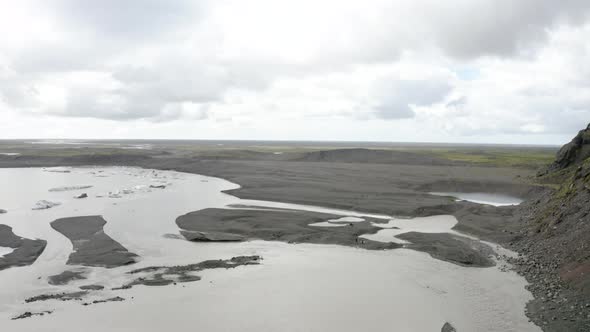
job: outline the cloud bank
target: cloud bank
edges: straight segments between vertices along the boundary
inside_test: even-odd
[[[540,143],[559,143],[590,120],[590,3],[582,0],[525,0],[516,2],[504,0],[337,1],[228,0],[212,1],[115,1],[85,2],[66,0],[47,2],[29,0],[0,4],[0,129],[7,138],[40,136],[100,137],[107,127],[112,137],[175,138],[301,139],[420,141],[474,141]],[[64,130],[57,132],[48,128],[47,123],[63,125]]]

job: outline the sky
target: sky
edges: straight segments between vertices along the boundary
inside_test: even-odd
[[[563,144],[590,122],[590,2],[586,0],[350,0],[204,0],[200,1],[112,0],[21,0],[0,2],[0,139],[26,138],[197,139],[294,140]]]

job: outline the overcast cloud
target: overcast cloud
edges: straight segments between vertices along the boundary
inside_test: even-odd
[[[479,0],[335,1],[238,0],[180,1],[135,0],[129,1],[26,0],[0,3],[0,138],[167,138],[490,142],[561,144],[590,121],[590,3],[585,0]]]

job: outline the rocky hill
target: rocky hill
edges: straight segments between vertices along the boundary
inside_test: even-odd
[[[548,168],[547,173],[558,171],[568,168],[569,166],[583,164],[590,156],[590,123],[585,130],[581,130],[575,138],[570,142],[562,147],[558,153],[555,162]]]
[[[532,319],[547,331],[590,331],[590,125],[585,129],[580,131],[574,139],[560,149],[554,162],[545,169],[539,172],[535,181],[552,190],[547,190],[531,201],[523,205],[521,212],[521,219],[525,227],[513,243],[514,249],[526,255],[516,262],[521,273],[525,275],[531,284],[530,288],[536,299],[529,304]]]

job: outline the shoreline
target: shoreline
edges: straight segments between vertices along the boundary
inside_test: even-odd
[[[493,242],[510,249],[509,239],[514,237],[512,230],[500,229],[519,218],[517,209],[510,207],[506,208],[484,207],[474,203],[464,202],[450,202],[443,197],[435,197],[426,193],[415,192],[408,198],[383,210],[381,202],[388,201],[387,195],[377,200],[375,204],[363,204],[364,187],[359,188],[361,201],[355,202],[342,197],[333,201],[329,199],[330,187],[329,183],[343,183],[329,177],[327,183],[321,186],[320,191],[313,192],[314,188],[309,188],[315,197],[322,195],[327,196],[320,202],[323,207],[361,211],[391,215],[404,215],[425,216],[441,214],[451,214],[456,216],[459,222],[454,228],[460,232],[475,236],[482,240]],[[305,182],[298,186],[290,193],[291,199],[283,194],[277,196],[273,186],[267,188],[264,184],[275,181],[275,186],[290,188],[289,182],[276,181],[276,176],[264,182],[262,187],[248,185],[256,182],[259,177],[249,175],[251,167],[259,167],[257,161],[248,167],[241,167],[242,163],[218,161],[200,161],[187,164],[185,159],[164,160],[140,158],[124,162],[116,161],[114,165],[112,161],[95,163],[84,163],[81,159],[74,162],[63,161],[43,163],[44,165],[31,165],[15,163],[9,166],[21,168],[68,166],[72,167],[112,166],[151,168],[166,171],[174,171],[220,178],[237,184],[239,188],[224,190],[224,193],[243,199],[270,200],[280,202],[300,204],[309,204],[309,199],[299,199],[296,197],[306,197]],[[459,176],[477,178],[479,173],[488,174],[492,169],[464,168],[468,172]],[[310,170],[308,162],[297,162],[292,168],[297,175]],[[484,223],[493,223],[492,227],[484,229],[472,221],[483,211]],[[354,168],[362,166],[358,164],[347,164],[341,167],[347,173],[354,175],[363,172]],[[394,187],[387,187],[394,192],[394,198],[406,194],[408,189],[398,190]],[[268,166],[263,162],[260,171],[267,172],[266,167],[276,167],[281,165],[272,161]],[[430,169],[435,169],[440,166],[425,167],[417,169],[416,176]],[[341,164],[328,165],[322,162],[320,172]],[[536,321],[537,312],[527,311],[528,316]],[[520,183],[517,187],[529,190],[534,187]],[[501,175],[507,183],[512,176]],[[413,187],[424,185],[424,181],[429,182],[427,178]],[[240,181],[243,177],[250,178],[245,184]],[[464,180],[458,180],[455,186],[460,187]],[[379,192],[385,188],[381,185],[374,189]],[[400,165],[401,170],[409,170],[405,165]],[[410,181],[416,181],[416,177],[410,177]],[[377,165],[376,168],[382,169],[384,165]],[[517,271],[528,280],[527,275]],[[364,164],[371,169],[373,164]],[[8,166],[0,163],[0,168]],[[480,179],[481,184],[488,180]],[[292,177],[296,180],[300,175]],[[359,194],[351,193],[352,197]]]

